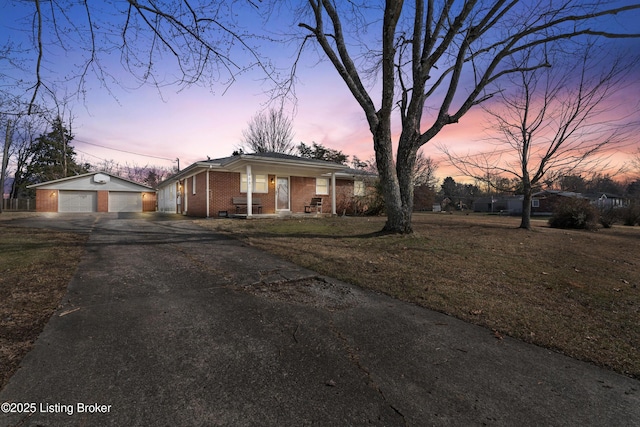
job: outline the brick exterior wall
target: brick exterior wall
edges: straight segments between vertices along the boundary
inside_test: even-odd
[[[207,200],[206,187],[206,172],[202,172],[195,175],[195,194],[193,194],[193,175],[184,180],[184,196],[187,200],[186,214],[190,216],[206,217]]]
[[[97,212],[108,212],[109,192],[110,191],[101,190],[97,191]]]
[[[312,198],[316,196],[315,178],[291,176],[289,184],[290,186],[290,210],[295,213],[300,212],[304,212],[304,206],[309,204]],[[323,198],[323,210],[326,210],[329,205],[330,201],[326,196],[318,196]]]
[[[218,217],[220,212],[226,212],[231,215],[236,213],[236,208],[231,201],[235,197],[246,197],[246,193],[240,193],[240,185],[241,173],[231,172],[209,171],[209,217]],[[290,191],[291,213],[303,213],[305,206],[309,204],[312,198],[320,196],[323,200],[323,213],[331,213],[331,195],[316,195],[316,179],[312,177],[304,177],[290,176]],[[194,195],[192,190],[193,178],[189,177],[182,180],[182,208],[184,208],[186,198],[186,215],[206,218],[207,210],[206,177],[208,173],[204,171],[196,175],[196,194]],[[351,214],[351,201],[353,197],[353,181],[347,180],[336,180],[337,213],[341,214],[344,208]],[[260,199],[263,214],[276,214],[276,202],[275,175],[268,175],[268,193],[253,193],[253,199]],[[255,209],[254,214],[259,213]]]
[[[240,192],[240,173],[222,172],[210,172],[210,183],[211,197],[210,216],[217,217],[219,212],[225,211],[229,214],[235,213],[235,208],[232,203],[232,198],[243,196]]]
[[[261,194],[260,196],[263,208],[263,213],[268,213],[272,214],[276,212],[276,202],[275,198],[276,190],[276,182],[275,184],[276,176],[274,175],[268,175],[268,194]]]
[[[240,193],[240,173],[224,172],[210,172],[210,189],[211,195],[210,216],[214,217],[218,216],[219,212],[225,211],[229,214],[236,214],[236,208],[231,201],[235,197],[246,197],[246,193]],[[253,193],[253,199],[260,199],[262,209],[261,213],[275,213],[275,181],[275,175],[268,175],[268,193]],[[257,210],[252,213],[258,213]]]
[[[36,212],[58,212],[58,201],[59,195],[58,190],[50,190],[36,189]]]

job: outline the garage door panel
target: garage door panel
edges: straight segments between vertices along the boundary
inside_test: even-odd
[[[93,191],[67,191],[59,190],[59,199],[58,212],[97,212],[97,192]]]
[[[141,193],[135,192],[109,192],[109,212],[142,212],[143,209]]]

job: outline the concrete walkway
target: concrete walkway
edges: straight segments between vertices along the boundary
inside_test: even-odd
[[[91,216],[58,215],[23,219],[20,224],[91,232],[87,249],[63,302],[12,379],[0,393],[0,402],[14,402],[13,411],[26,402],[29,413],[0,413],[0,426],[417,426],[640,426],[640,382],[517,340],[497,340],[489,330],[324,277],[202,228],[178,217],[104,214]]]

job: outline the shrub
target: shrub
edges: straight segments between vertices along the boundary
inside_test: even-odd
[[[611,228],[619,219],[619,214],[618,210],[612,207],[607,208],[601,208],[599,211],[599,221],[601,225],[605,228]]]
[[[622,219],[623,224],[629,226],[633,226],[637,224],[640,225],[640,203],[636,202],[620,210],[620,214]]]
[[[556,228],[581,229],[593,230],[597,229],[598,219],[598,211],[588,200],[579,198],[568,198],[561,198],[554,206],[553,214],[549,220],[549,226]]]

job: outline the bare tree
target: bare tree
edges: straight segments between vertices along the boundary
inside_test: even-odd
[[[640,179],[640,149],[639,147],[631,160],[632,169],[632,173],[635,174],[635,179]]]
[[[335,68],[364,113],[373,139],[377,165],[386,204],[387,220],[384,231],[410,234],[413,197],[412,173],[418,149],[433,139],[444,127],[458,122],[474,106],[494,96],[489,86],[503,77],[516,72],[546,67],[545,46],[552,42],[570,41],[579,37],[636,37],[640,35],[607,31],[605,26],[599,26],[601,18],[613,15],[623,16],[640,9],[640,4],[628,5],[602,1],[582,2],[571,0],[549,2],[537,1],[453,1],[416,0],[412,2],[390,0],[381,5],[363,1],[336,2],[329,0],[308,0],[300,27],[307,31],[304,45],[313,40]],[[517,67],[510,67],[509,59],[531,49],[539,52]],[[380,78],[368,89],[365,81],[372,75]],[[394,157],[393,140],[398,128],[397,150]],[[369,36],[374,28],[378,30],[374,37]],[[377,104],[373,97],[374,91],[378,99]],[[400,126],[393,125],[396,118]]]
[[[135,164],[128,164],[128,163],[123,166],[117,166],[118,172],[119,175],[131,181],[132,181],[147,185],[153,188],[157,187],[158,184],[167,178],[172,174],[172,169],[169,167],[162,167],[148,164],[144,166],[142,166]]]
[[[48,1],[34,0],[27,2],[15,2],[5,8],[21,8],[19,13],[25,17],[22,26],[16,25],[12,31],[18,32],[17,28],[24,28],[24,35],[32,45],[20,52],[14,50],[11,61],[24,60],[24,65],[33,71],[33,77],[25,79],[20,85],[30,93],[29,113],[33,112],[36,101],[42,92],[56,93],[56,87],[75,80],[78,94],[82,95],[87,89],[86,85],[88,77],[96,77],[107,90],[122,80],[110,67],[114,52],[119,53],[122,65],[142,84],[152,84],[159,88],[169,85],[185,86],[197,83],[210,84],[214,82],[227,86],[233,83],[239,74],[252,69],[259,69],[267,80],[273,78],[274,67],[260,55],[259,44],[268,39],[268,34],[259,32],[261,16],[257,1],[172,1],[130,0],[123,2],[97,2],[69,0]],[[59,58],[71,53],[74,57],[73,69],[61,72],[59,67],[52,67],[46,64],[60,63]],[[172,66],[172,70],[167,73],[167,66]]]
[[[419,151],[416,157],[416,161],[414,166],[413,177],[414,186],[422,186],[435,187],[437,180],[435,173],[438,167],[437,163],[430,157],[425,156],[423,152]]]
[[[242,151],[251,151],[257,153],[273,152],[287,154],[291,154],[297,149],[293,143],[293,137],[292,122],[284,113],[282,109],[270,109],[269,111],[256,114],[249,122],[247,128],[243,130]]]
[[[496,134],[497,148],[488,156],[462,156],[453,154],[445,148],[451,163],[468,176],[481,180],[486,176],[486,166],[490,164],[493,171],[517,178],[523,197],[521,228],[530,229],[531,206],[533,190],[552,175],[560,176],[575,173],[579,168],[581,172],[593,171],[602,167],[603,159],[595,155],[625,141],[629,136],[630,126],[612,115],[610,104],[612,96],[624,88],[625,79],[633,68],[629,63],[618,60],[606,65],[593,60],[593,48],[587,48],[576,62],[564,52],[565,66],[547,67],[529,71],[523,70],[511,75],[509,88],[502,89],[494,101],[485,108]]]

